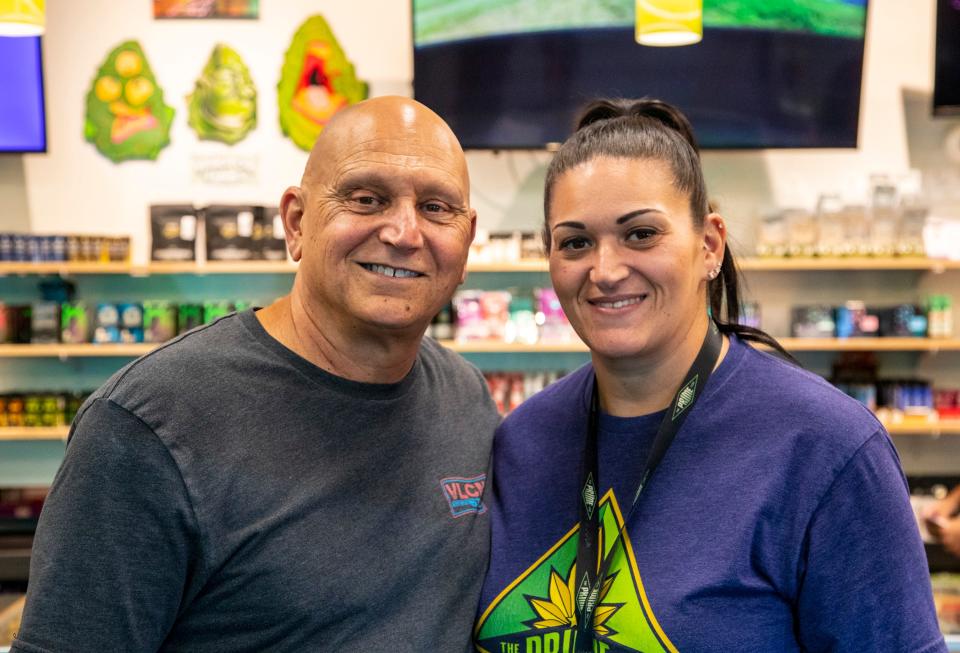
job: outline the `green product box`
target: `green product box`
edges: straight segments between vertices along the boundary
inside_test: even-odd
[[[178,311],[178,317],[177,332],[182,333],[199,326],[203,324],[204,308],[203,304],[179,304]]]
[[[150,343],[161,343],[170,340],[177,334],[178,314],[177,305],[168,301],[144,301],[143,306],[143,319],[144,341]]]
[[[61,317],[61,341],[68,344],[87,343],[92,341],[92,308],[86,302],[68,302],[62,304]]]
[[[208,323],[218,318],[226,315],[230,313],[234,310],[234,306],[232,302],[226,301],[206,301],[203,305],[204,322]]]

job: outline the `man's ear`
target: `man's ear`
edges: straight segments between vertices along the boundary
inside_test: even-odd
[[[302,227],[305,204],[302,191],[299,187],[293,186],[286,189],[282,196],[279,207],[284,227],[286,244],[293,261],[299,261],[302,254],[302,244],[303,238]]]
[[[473,243],[476,233],[477,217],[477,213],[475,209],[471,208],[469,211],[470,221],[470,230],[468,243],[468,247]],[[466,280],[468,272],[467,271],[467,266],[465,265],[461,275],[460,284],[463,284]]]

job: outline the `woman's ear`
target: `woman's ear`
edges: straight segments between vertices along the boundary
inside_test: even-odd
[[[707,280],[712,280],[718,276],[724,257],[727,233],[723,218],[717,212],[711,212],[704,219],[702,235],[703,241],[703,254],[704,274]]]

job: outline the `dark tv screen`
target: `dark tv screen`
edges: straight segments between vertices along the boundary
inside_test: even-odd
[[[414,96],[445,118],[466,148],[539,148],[569,136],[577,113],[589,100],[601,97],[653,97],[673,103],[689,115],[702,148],[773,148],[856,147],[868,0],[703,0],[703,41],[691,46],[658,48],[638,45],[634,37],[634,0],[413,0],[414,58]]]
[[[46,152],[46,133],[41,50],[41,37],[0,37],[0,152]]]
[[[934,115],[960,115],[960,0],[938,0],[937,6],[934,93]]]

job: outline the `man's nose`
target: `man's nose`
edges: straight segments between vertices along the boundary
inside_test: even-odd
[[[415,249],[423,247],[423,235],[420,229],[419,217],[416,206],[411,202],[399,202],[394,209],[386,215],[386,223],[379,232],[381,241],[401,249]]]

